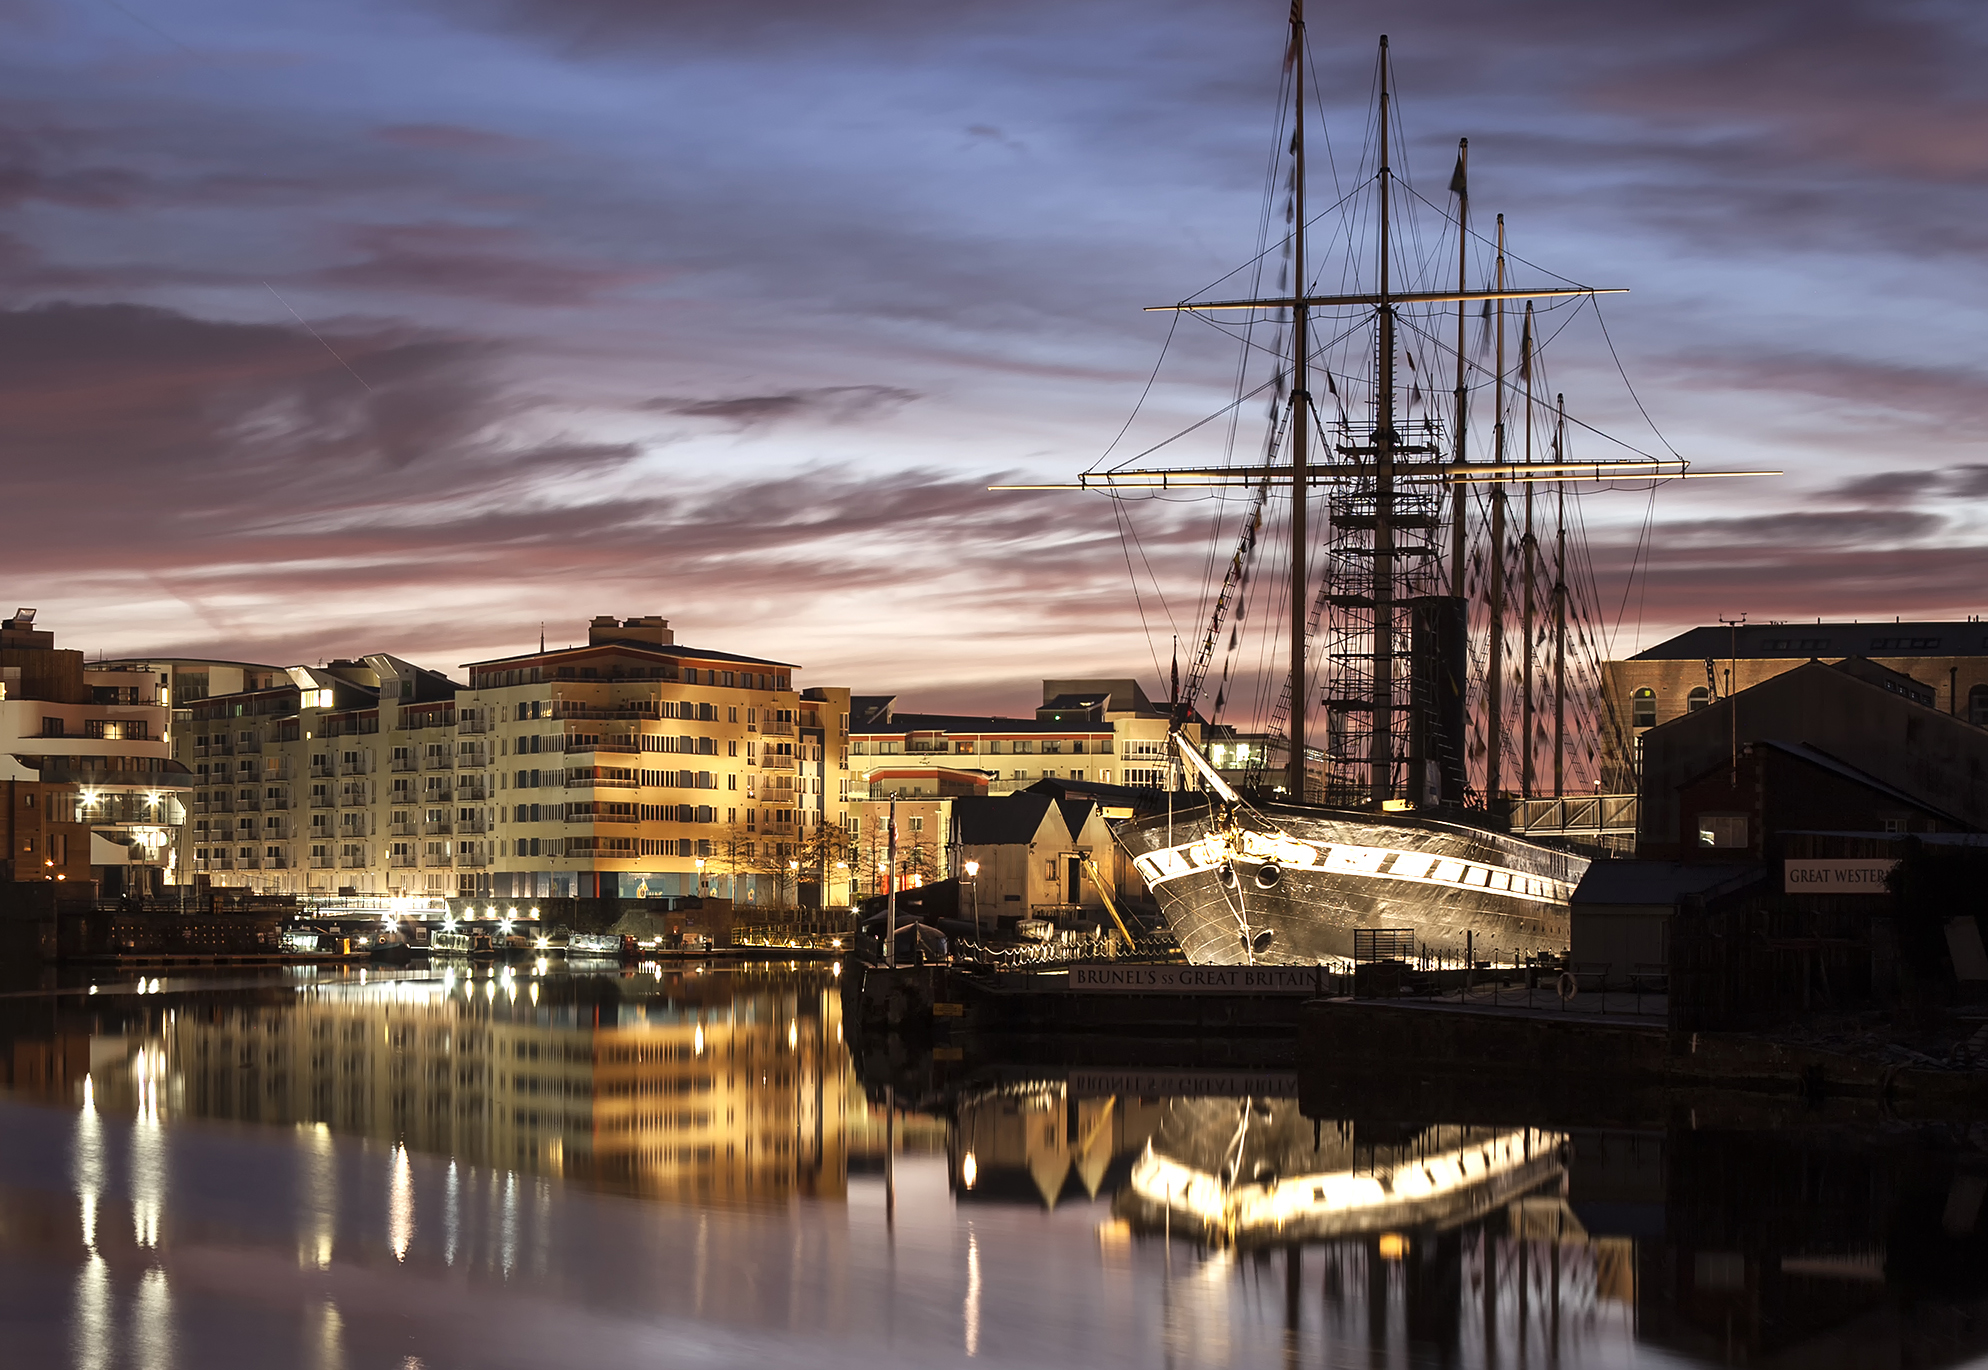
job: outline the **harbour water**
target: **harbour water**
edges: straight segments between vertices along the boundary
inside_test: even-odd
[[[9,1364],[72,1367],[709,1365],[1364,1366],[1960,1365],[1988,1349],[1988,1128],[1830,1112],[1760,1113],[1712,1100],[1534,1118],[1443,1117],[1440,1097],[1409,1110],[1342,1094],[1322,1108],[1287,1069],[1160,1063],[1043,1066],[994,1044],[922,1054],[848,1042],[829,965],[298,971],[107,980],[0,995],[8,1090],[0,1099],[0,1328]]]

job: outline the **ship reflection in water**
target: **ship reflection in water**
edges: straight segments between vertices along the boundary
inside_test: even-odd
[[[27,996],[1,1002],[9,1096],[0,1099],[0,1309],[12,1363],[84,1366],[702,1364],[920,1365],[958,1363],[1126,1365],[1899,1363],[1948,1366],[1988,1351],[1982,1220],[1988,1192],[1988,1130],[1820,1114],[1576,1108],[1543,1124],[1456,1099],[1399,1106],[1365,1093],[1304,1113],[1294,1077],[1274,1072],[1056,1070],[911,1058],[859,1080],[826,971],[780,966],[400,978]]]

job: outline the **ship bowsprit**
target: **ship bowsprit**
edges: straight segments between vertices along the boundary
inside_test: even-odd
[[[1354,958],[1357,930],[1392,930],[1413,944],[1455,956],[1469,945],[1478,956],[1506,960],[1568,949],[1568,901],[1588,863],[1584,858],[1501,834],[1409,815],[1373,815],[1269,805],[1246,826],[1230,825],[1215,811],[1197,806],[1190,811],[1126,822],[1116,834],[1136,864],[1187,958],[1197,964],[1318,964]]]

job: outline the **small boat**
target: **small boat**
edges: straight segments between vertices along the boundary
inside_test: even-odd
[[[428,945],[432,956],[466,957],[472,953],[472,940],[470,934],[457,929],[436,929],[431,932]]]
[[[405,935],[397,931],[382,931],[372,941],[368,949],[370,959],[377,962],[401,965],[408,964],[412,959],[414,947]]]
[[[575,932],[568,935],[565,943],[568,956],[581,956],[601,958],[619,958],[631,953],[634,948],[634,939],[626,935]]]

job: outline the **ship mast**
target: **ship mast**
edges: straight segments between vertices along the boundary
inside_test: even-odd
[[[1535,482],[1526,480],[1523,501],[1522,569],[1523,631],[1521,736],[1522,740],[1521,797],[1533,798],[1535,786],[1534,711],[1535,671],[1535,587],[1537,564],[1535,529]],[[1534,456],[1533,429],[1533,367],[1534,325],[1533,302],[1527,301],[1522,332],[1520,367],[1525,408],[1523,435],[1525,464],[1532,464]]]
[[[1291,615],[1288,789],[1293,800],[1302,803],[1308,798],[1306,732],[1309,698],[1306,674],[1308,588],[1309,422],[1311,407],[1308,385],[1309,324],[1305,247],[1307,234],[1305,133],[1304,24],[1302,0],[1293,0],[1287,61],[1292,72],[1294,108],[1293,171],[1293,377],[1291,443],[1291,479],[1290,611]]]
[[[1554,597],[1555,633],[1554,693],[1554,752],[1553,797],[1564,798],[1566,616],[1566,496],[1565,481],[1555,482],[1558,505],[1557,518]],[[1564,462],[1565,412],[1564,393],[1557,396],[1556,427],[1553,452],[1555,465]]]
[[[1468,288],[1468,138],[1459,140],[1458,157],[1451,187],[1458,196],[1458,276],[1455,407],[1453,458],[1458,464],[1467,460],[1466,437],[1468,413],[1466,366],[1466,302],[1461,296]],[[1452,509],[1449,595],[1460,600],[1466,595],[1468,481],[1455,480]]]
[[[1487,809],[1495,807],[1500,788],[1502,755],[1503,655],[1505,596],[1504,555],[1506,494],[1503,480],[1493,479],[1490,495],[1491,503],[1489,562],[1490,578],[1489,592],[1490,622],[1486,691],[1487,767],[1485,801]],[[1496,220],[1495,296],[1496,300],[1494,396],[1494,469],[1502,471],[1506,463],[1505,382],[1505,304],[1502,294],[1505,288],[1504,219],[1500,213]]]
[[[1372,438],[1375,469],[1375,495],[1372,558],[1373,616],[1369,801],[1377,810],[1392,794],[1394,689],[1394,462],[1397,437],[1394,427],[1395,379],[1395,318],[1391,295],[1391,203],[1389,45],[1386,34],[1380,38],[1378,276],[1378,387],[1375,431]]]

